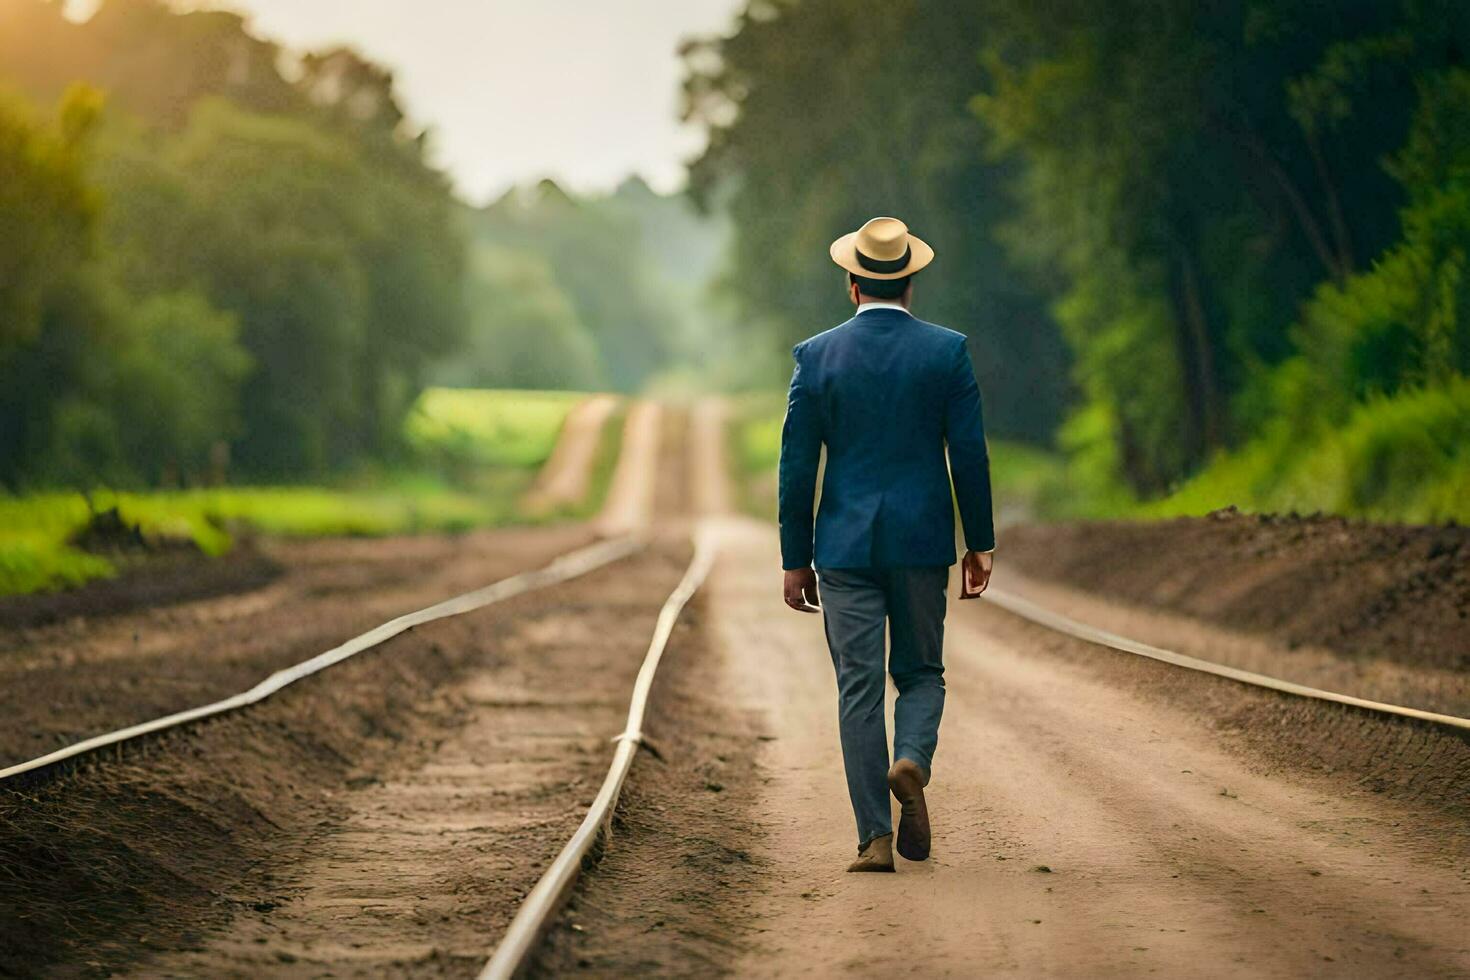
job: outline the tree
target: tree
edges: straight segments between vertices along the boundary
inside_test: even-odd
[[[581,390],[596,390],[604,385],[595,344],[544,258],[517,250],[481,245],[474,250],[468,288],[468,304],[471,314],[468,349],[447,361],[437,376],[442,383],[457,386]]]
[[[13,345],[35,338],[47,296],[65,279],[69,269],[92,254],[99,199],[85,177],[82,143],[91,129],[101,102],[96,92],[79,86],[68,94],[60,109],[60,126],[43,126],[20,101],[0,94],[0,227],[5,231],[0,237],[0,360]]]
[[[994,232],[1011,209],[1006,186],[1011,165],[987,157],[987,134],[966,108],[984,79],[977,53],[987,39],[988,19],[983,5],[926,0],[751,2],[730,37],[696,39],[685,46],[685,117],[706,129],[710,143],[691,171],[691,190],[707,206],[728,206],[737,231],[726,284],[755,340],[787,345],[846,318],[843,275],[825,257],[829,242],[877,214],[898,215],[936,248],[938,260],[916,281],[920,315],[968,332],[992,432],[1047,443],[1061,412],[1066,390],[1066,352],[1045,304],[1044,279],[1026,280],[1006,255]]]

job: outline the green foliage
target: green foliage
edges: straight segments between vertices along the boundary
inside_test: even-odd
[[[104,185],[118,203],[107,228],[127,262],[128,278],[142,288],[199,288],[240,320],[242,341],[257,366],[242,390],[243,436],[237,447],[238,460],[253,473],[321,473],[396,447],[397,423],[407,411],[427,362],[449,350],[461,331],[457,240],[448,232],[449,210],[442,187],[398,180],[353,140],[307,119],[256,115],[219,100],[201,101],[182,132],[104,173]]]
[[[415,532],[452,532],[524,519],[516,506],[540,466],[549,457],[566,416],[581,396],[562,392],[485,391],[429,389],[406,423],[407,439],[420,457],[418,470],[368,472],[332,487],[274,486],[143,492],[96,491],[90,495],[56,492],[0,496],[0,596],[69,587],[115,574],[118,566],[111,557],[87,553],[70,543],[95,511],[116,506],[125,521],[138,525],[147,540],[191,542],[209,556],[227,553],[240,529],[283,537],[374,536]],[[611,459],[604,452],[599,487],[605,487]],[[78,411],[78,428],[97,416]]]
[[[502,391],[467,389],[431,388],[424,392],[406,423],[407,440],[418,453],[427,458],[449,457],[482,465],[534,469],[550,457],[568,413],[585,395],[561,391]]]
[[[20,231],[0,241],[0,485],[179,484],[218,480],[226,471],[275,478],[325,474],[402,453],[402,421],[423,386],[427,365],[457,347],[464,330],[463,245],[447,180],[426,163],[424,142],[405,121],[389,73],[344,49],[305,55],[290,81],[280,73],[281,49],[247,34],[240,16],[222,12],[178,13],[153,0],[107,3],[85,24],[65,22],[58,4],[0,0],[0,69],[7,83],[48,102],[81,77],[106,88],[113,109],[101,116],[97,91],[72,85],[49,127],[9,100],[0,105],[0,225]]]
[[[692,301],[688,284],[675,281],[657,249],[670,243],[644,235],[669,231],[680,241],[707,249],[715,232],[678,219],[682,201],[659,198],[639,182],[630,182],[607,198],[574,199],[548,179],[532,189],[514,190],[469,217],[475,244],[471,301],[475,319],[472,347],[481,353],[471,359],[472,383],[583,387],[604,383],[617,390],[636,391],[674,359]],[[438,380],[452,380],[460,367],[451,367]]]
[[[732,36],[700,39],[686,46],[685,116],[708,130],[711,141],[691,170],[692,189],[710,208],[728,208],[737,232],[724,288],[735,306],[746,345],[784,347],[848,318],[844,276],[827,258],[828,243],[876,214],[898,215],[937,250],[937,260],[916,281],[917,313],[967,333],[986,400],[987,420],[995,432],[1046,443],[1061,413],[1066,384],[1066,355],[1040,288],[1019,275],[993,234],[1009,207],[1006,188],[1009,165],[987,159],[988,136],[966,107],[985,78],[977,55],[991,28],[987,4],[922,0],[762,2],[750,3]],[[768,386],[789,378],[790,360],[758,362]]]
[[[1326,512],[1397,521],[1470,521],[1470,381],[1461,378],[1443,387],[1405,390],[1393,396],[1373,398],[1353,408],[1341,427],[1325,431],[1319,440],[1304,449],[1282,426],[1237,452],[1222,456],[1172,495],[1140,511],[1150,516],[1196,514],[1231,505],[1258,511]]]
[[[230,529],[245,529],[284,537],[370,536],[433,531],[450,532],[503,523],[516,518],[513,491],[495,497],[422,485],[414,490],[344,490],[315,487],[270,487],[143,493],[97,493],[92,502],[98,508],[116,506],[125,521],[137,524],[149,539],[192,542],[208,555],[226,553],[232,544]],[[87,503],[79,494],[50,494],[0,498],[0,595],[19,594],[69,587],[115,574],[115,561],[80,550],[68,542],[90,518]]]
[[[90,126],[88,119],[95,105],[95,93],[80,88],[73,91],[61,108],[65,124],[50,126],[40,123],[22,102],[0,91],[0,240],[0,365],[16,345],[33,340],[39,331],[48,297],[63,286],[69,268],[90,255],[99,199],[85,179],[81,142]]]
[[[1470,91],[1461,62],[1470,45],[1470,9],[1449,0],[1188,2],[983,0],[970,3],[751,2],[732,37],[695,42],[687,48],[686,114],[710,130],[710,146],[693,171],[695,194],[728,203],[738,229],[731,281],[753,323],[766,317],[788,341],[833,321],[836,291],[820,284],[822,245],[875,210],[901,214],[938,246],[940,261],[918,281],[919,312],[970,330],[993,432],[1044,441],[1071,395],[1057,438],[1066,470],[1038,480],[1037,507],[1052,513],[1120,513],[1166,495],[1211,460],[1209,484],[1260,502],[1266,472],[1291,468],[1343,424],[1406,392],[1445,388],[1470,371],[1466,308]],[[1055,385],[1065,360],[1036,343],[1056,330],[1070,351],[1071,392]],[[1437,486],[1445,452],[1424,444],[1426,486]],[[1360,475],[1340,472],[1341,507],[1379,509],[1348,492]],[[1368,467],[1369,452],[1322,453]]]
[[[501,246],[477,245],[472,248],[467,297],[470,318],[468,349],[457,354],[436,371],[436,381],[448,385],[584,390],[602,388],[602,371],[595,342],[557,282],[554,271],[544,257]]]

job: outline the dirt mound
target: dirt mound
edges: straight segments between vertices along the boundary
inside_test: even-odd
[[[1244,515],[1230,509],[1204,517],[1154,522],[1102,522],[1015,526],[1004,533],[1003,558],[1029,577],[1051,580],[1106,597],[1181,613],[1236,630],[1263,635],[1286,646],[1314,645],[1349,658],[1388,660],[1410,666],[1459,672],[1470,668],[1470,527],[1378,525],[1332,517]]]
[[[700,593],[684,611],[651,694],[647,750],[637,758],[615,818],[611,844],[579,882],[568,905],[554,923],[527,973],[537,977],[565,976],[579,972],[597,976],[719,976],[730,971],[732,951],[753,937],[749,917],[730,901],[731,894],[750,892],[766,868],[749,850],[758,831],[751,818],[758,791],[757,753],[763,720],[731,707],[709,627],[709,597]]]
[[[116,552],[144,552],[158,549],[159,543],[146,538],[138,524],[127,522],[115,506],[101,511],[94,512],[85,526],[71,537],[71,543],[85,550],[99,553]]]
[[[117,578],[97,580],[67,591],[0,598],[0,630],[44,626],[80,617],[95,618],[220,596],[257,588],[274,580],[283,572],[280,564],[247,541],[222,558],[211,558],[190,547],[158,551],[145,544],[122,561]]]
[[[113,578],[92,581],[80,587],[56,592],[0,597],[0,629],[17,629],[43,626],[79,617],[106,617],[150,607],[159,607],[253,589],[276,579],[282,567],[263,552],[252,537],[240,537],[229,555],[217,558],[206,556],[192,539],[146,535],[138,524],[129,522],[116,507],[94,512],[87,524],[70,538],[70,545],[110,559],[118,572]]]
[[[655,548],[618,566],[617,578],[589,596],[584,582],[569,583],[415,629],[242,712],[93,757],[70,771],[44,774],[25,787],[0,791],[0,975],[105,975],[134,968],[144,975],[256,975],[288,969],[340,975],[403,973],[412,949],[348,950],[345,938],[384,915],[381,905],[309,902],[299,871],[355,842],[377,865],[376,879],[395,874],[407,880],[410,917],[429,893],[446,908],[444,921],[418,918],[433,943],[461,947],[443,972],[468,974],[578,818],[588,785],[605,769],[606,731],[615,730],[661,601],[683,570],[687,550]],[[387,812],[358,813],[375,788],[399,784],[472,721],[505,733],[499,757],[478,760],[494,776],[486,788],[505,808],[466,816],[482,832],[473,845],[442,847],[445,864],[404,863],[382,831]],[[542,735],[568,726],[526,714],[546,702],[597,724],[566,751]],[[533,777],[560,765],[550,790]],[[471,676],[484,681],[479,696],[461,686]],[[462,841],[480,831],[460,828],[445,841]],[[514,824],[528,813],[546,824]],[[487,832],[511,821],[506,833]]]

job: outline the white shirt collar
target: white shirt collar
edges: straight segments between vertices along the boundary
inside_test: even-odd
[[[909,311],[899,303],[882,301],[868,301],[860,304],[857,308],[855,315],[856,315],[872,310],[885,309],[908,313]]]

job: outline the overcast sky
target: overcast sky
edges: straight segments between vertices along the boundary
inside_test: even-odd
[[[676,122],[680,68],[675,49],[685,35],[726,31],[743,0],[176,0],[180,6],[228,7],[248,14],[256,34],[300,48],[347,43],[394,70],[410,115],[434,128],[438,161],[452,173],[465,197],[477,203],[493,198],[509,186],[548,175],[578,190],[609,189],[630,173],[641,173],[659,190],[683,185],[683,161],[699,151],[700,135]]]

